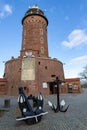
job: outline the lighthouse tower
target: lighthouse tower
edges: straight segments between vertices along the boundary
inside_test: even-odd
[[[22,42],[21,55],[20,53],[21,57],[28,56],[32,56],[32,55],[36,57],[48,57],[48,50],[47,35],[47,29],[48,21],[45,15],[44,16],[44,12],[41,10],[40,9],[38,6],[32,6],[25,14],[22,20],[23,30],[22,38]]]
[[[10,95],[18,95],[18,87],[21,86],[25,89],[27,95],[31,94],[36,95],[40,92],[41,92],[45,95],[53,94],[57,92],[56,88],[52,82],[54,81],[57,76],[62,80],[64,80],[63,63],[56,58],[52,59],[53,58],[49,57],[48,51],[48,47],[47,34],[48,21],[44,13],[38,6],[35,5],[30,8],[29,8],[22,19],[22,23],[23,27],[22,32],[22,43],[20,53],[20,54],[17,59],[13,57],[5,63],[5,67],[4,76],[7,81],[7,90],[8,88],[7,94]]]

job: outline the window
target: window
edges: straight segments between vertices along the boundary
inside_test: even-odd
[[[72,88],[72,84],[68,84],[68,88]]]
[[[37,63],[40,65],[40,62]]]
[[[47,69],[47,66],[45,66],[45,69]]]
[[[25,90],[28,88],[25,86],[24,89]]]
[[[21,71],[21,68],[19,68],[19,71]]]
[[[41,47],[41,53],[44,54],[44,47]]]
[[[55,77],[57,76],[53,74],[52,76],[51,74],[51,77]]]
[[[74,86],[74,89],[78,89],[78,85],[76,83]]]
[[[40,37],[40,43],[43,44],[44,42],[44,38],[42,37]]]
[[[40,28],[40,35],[43,35],[43,30],[44,29]]]

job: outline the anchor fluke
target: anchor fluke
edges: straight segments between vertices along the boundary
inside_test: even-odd
[[[56,105],[51,103],[52,102],[48,101],[48,105],[52,108],[51,109],[55,111],[56,109]]]
[[[69,105],[65,108],[67,109],[63,109],[63,107],[61,107],[60,112],[66,112],[68,110],[69,106]]]
[[[61,106],[65,106],[65,101],[63,99],[60,103]]]

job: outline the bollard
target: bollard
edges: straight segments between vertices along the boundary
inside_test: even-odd
[[[10,108],[10,99],[5,99],[4,102],[4,107],[8,108],[9,106]]]

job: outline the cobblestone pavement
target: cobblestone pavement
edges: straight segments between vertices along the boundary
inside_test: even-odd
[[[10,101],[11,107],[10,105],[9,111],[6,112],[3,117],[0,117],[0,130],[87,130],[87,89],[84,89],[84,92],[80,94],[61,94],[60,96],[60,100],[64,99],[66,101],[66,105],[70,104],[68,111],[65,113],[60,112],[56,113],[53,112],[49,107],[47,103],[48,101],[49,100],[56,104],[56,95],[46,96],[44,98],[44,110],[49,112],[48,113],[48,114],[43,116],[42,121],[38,123],[33,125],[27,125],[25,122],[21,121],[17,122],[16,120],[16,116],[15,114],[16,108],[18,104],[17,103],[17,98],[13,97],[0,97],[0,108],[2,108],[4,104],[4,99],[9,98],[10,98],[11,103]]]

